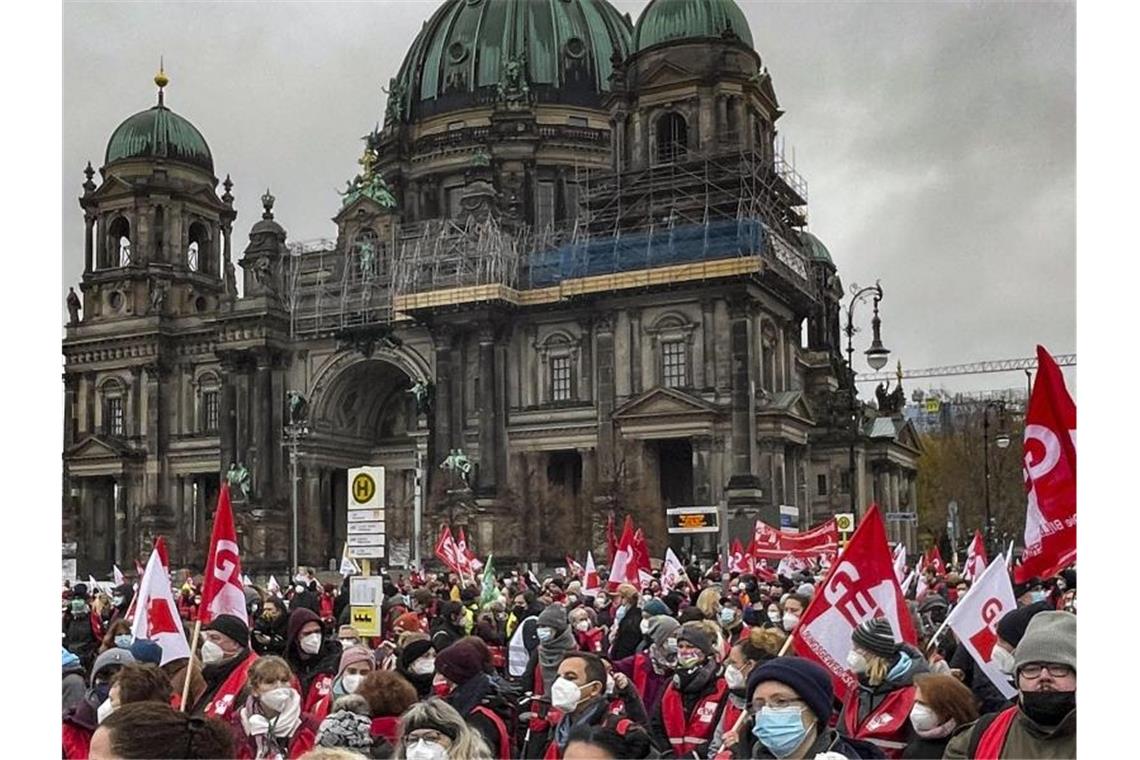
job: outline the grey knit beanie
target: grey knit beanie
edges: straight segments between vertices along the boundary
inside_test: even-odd
[[[560,634],[568,628],[568,619],[566,610],[564,606],[558,603],[552,603],[542,610],[537,619],[537,626],[542,627],[550,627],[555,631],[555,635]]]
[[[1076,615],[1063,611],[1048,611],[1039,613],[1031,619],[1024,635],[1014,651],[1014,665],[1016,670],[1029,663],[1057,663],[1067,665],[1076,671]]]
[[[672,634],[680,627],[680,623],[674,618],[668,615],[658,615],[649,618],[647,634],[652,642],[659,646],[663,645],[667,638]]]
[[[890,623],[884,618],[875,618],[864,621],[853,630],[852,637],[853,643],[870,653],[888,660],[892,659],[900,647],[894,636]]]

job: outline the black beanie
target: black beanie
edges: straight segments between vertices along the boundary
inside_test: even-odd
[[[1030,621],[1035,615],[1041,612],[1053,609],[1048,601],[1042,601],[1012,610],[999,619],[996,629],[997,635],[1003,640],[1015,647],[1019,644],[1026,631]]]
[[[834,691],[829,672],[816,663],[802,658],[782,656],[770,660],[757,667],[750,673],[747,684],[748,701],[752,702],[753,694],[760,683],[767,681],[774,681],[784,684],[793,690],[807,705],[818,718],[820,732],[825,728],[831,716]]]
[[[429,651],[433,649],[432,642],[426,638],[413,640],[407,643],[399,653],[397,660],[400,667],[406,670],[410,667],[412,663],[422,657]]]
[[[233,615],[223,614],[214,618],[210,623],[203,627],[203,630],[219,632],[244,647],[249,646],[249,627],[240,619]]]
[[[870,653],[888,660],[892,659],[901,646],[895,639],[893,631],[888,621],[884,618],[874,618],[865,621],[855,628],[852,634],[852,641],[859,646]]]
[[[1015,597],[1019,597],[1033,589],[1043,587],[1043,581],[1038,577],[1032,577],[1022,583],[1014,584],[1013,588]]]

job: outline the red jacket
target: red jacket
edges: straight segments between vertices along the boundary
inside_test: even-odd
[[[316,740],[316,734],[320,724],[310,716],[302,713],[301,721],[297,729],[289,740],[286,760],[295,760],[303,755],[315,746]],[[246,736],[242,729],[240,718],[235,723],[235,729],[238,735],[236,754],[237,760],[255,760],[257,753],[257,741],[255,737]]]
[[[584,632],[574,631],[574,635],[579,647],[580,651],[597,654],[601,654],[603,650],[603,642],[605,635],[605,631],[600,628],[595,628]]]
[[[62,737],[63,759],[68,760],[87,760],[89,753],[90,742],[94,732],[70,722],[63,722],[62,727]]]
[[[704,757],[726,703],[727,686],[723,677],[718,677],[712,691],[695,703],[690,713],[685,715],[682,695],[672,683],[666,690],[662,698],[660,709],[661,721],[674,755],[678,757],[688,756],[695,752],[700,756]]]
[[[915,701],[916,686],[906,685],[891,691],[877,707],[867,714],[861,723],[857,722],[859,706],[859,689],[849,690],[840,718],[839,733],[852,738],[872,742],[889,758],[899,758],[913,736],[909,716]]]

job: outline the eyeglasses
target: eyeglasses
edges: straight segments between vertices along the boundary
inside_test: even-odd
[[[414,730],[406,735],[406,744],[410,745],[422,740],[427,742],[440,743],[448,737],[438,731],[431,729]]]
[[[750,716],[754,716],[758,714],[764,706],[773,709],[778,710],[797,705],[804,705],[805,703],[800,698],[790,698],[777,696],[766,703],[762,702],[754,702],[750,704],[747,711]]]
[[[1031,663],[1023,666],[1018,670],[1019,675],[1031,680],[1039,678],[1043,671],[1047,670],[1050,676],[1054,678],[1064,678],[1073,674],[1073,669],[1069,666],[1057,663]]]

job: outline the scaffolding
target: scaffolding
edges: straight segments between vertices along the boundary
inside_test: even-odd
[[[291,306],[295,336],[304,337],[392,322],[418,310],[494,301],[524,306],[551,303],[586,294],[672,284],[680,282],[772,273],[803,296],[816,297],[799,235],[806,225],[807,185],[778,152],[740,149],[702,154],[691,153],[647,168],[617,172],[577,171],[572,182],[578,202],[576,213],[566,222],[537,229],[523,225],[509,225],[492,214],[462,219],[436,219],[393,226],[389,240],[377,242],[378,251],[340,250],[327,241],[291,249]]]

